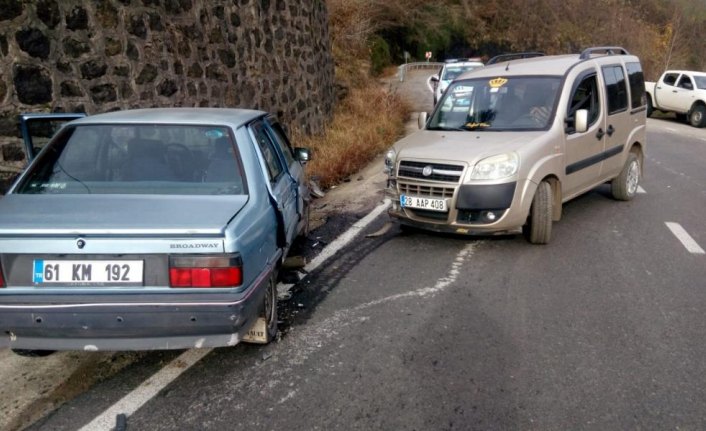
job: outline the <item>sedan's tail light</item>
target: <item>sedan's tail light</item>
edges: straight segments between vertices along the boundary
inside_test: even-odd
[[[223,256],[171,256],[169,260],[169,267],[170,287],[179,288],[184,288],[193,287],[197,288],[222,287],[235,287],[242,284],[242,261],[238,255],[227,255]]]

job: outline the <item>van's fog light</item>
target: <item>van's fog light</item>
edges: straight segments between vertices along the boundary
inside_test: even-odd
[[[490,222],[496,221],[497,217],[495,213],[491,211],[487,211],[484,215],[484,219]]]

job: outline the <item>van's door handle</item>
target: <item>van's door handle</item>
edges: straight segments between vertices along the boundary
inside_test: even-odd
[[[607,129],[607,133],[610,138],[615,131],[615,130],[612,125],[609,125]]]
[[[599,140],[600,140],[604,137],[605,133],[602,128],[599,128],[599,129],[596,134],[596,138]]]

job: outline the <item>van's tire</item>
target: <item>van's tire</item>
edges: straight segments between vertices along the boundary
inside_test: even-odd
[[[697,105],[692,108],[689,114],[689,123],[694,127],[701,128],[706,126],[706,106],[702,105]]]
[[[35,358],[40,357],[45,357],[50,355],[56,351],[52,350],[44,350],[22,349],[10,349],[13,353],[19,356]]]
[[[647,99],[647,106],[646,115],[647,117],[651,117],[654,111],[654,108],[652,100],[650,96],[648,94]]]
[[[621,173],[611,181],[611,190],[613,197],[617,200],[628,201],[634,198],[637,193],[641,174],[640,160],[636,153],[630,152]]]
[[[552,205],[553,207],[551,185],[546,181],[542,181],[538,186],[533,198],[527,223],[523,227],[523,232],[527,240],[533,244],[548,244],[551,238],[552,224]]]

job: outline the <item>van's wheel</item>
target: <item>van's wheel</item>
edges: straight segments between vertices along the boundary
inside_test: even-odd
[[[694,127],[700,128],[706,126],[706,107],[702,105],[698,105],[693,107],[689,115],[689,120],[690,124]]]
[[[45,357],[50,355],[56,351],[52,350],[44,350],[22,349],[10,349],[13,353],[19,356],[36,358],[37,357]]]
[[[630,151],[625,164],[620,174],[611,181],[611,191],[614,198],[618,200],[627,201],[631,200],[637,193],[641,173],[640,160],[636,153]]]
[[[531,205],[529,217],[527,222],[523,228],[523,232],[530,243],[535,244],[548,244],[551,238],[552,222],[552,192],[551,185],[546,181],[542,181],[538,186]]]
[[[653,103],[652,102],[651,97],[648,96],[647,99],[647,106],[646,115],[647,117],[651,117],[654,111]]]
[[[266,339],[265,343],[269,343],[276,337],[277,333],[278,314],[277,309],[277,289],[276,284],[277,276],[275,272],[269,279],[267,288],[266,290],[260,317],[264,318],[266,323]]]

